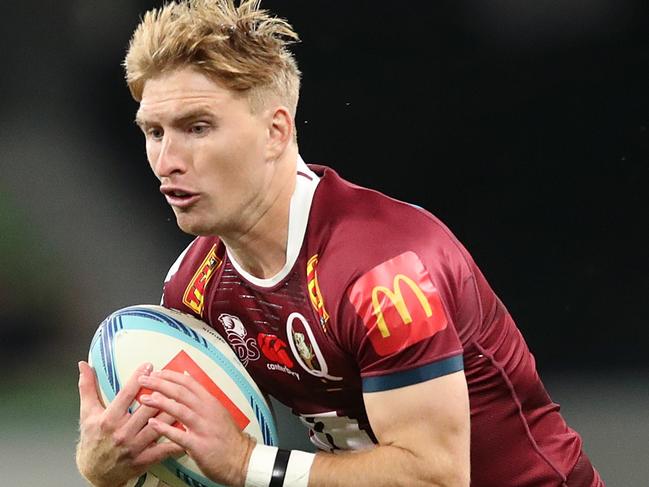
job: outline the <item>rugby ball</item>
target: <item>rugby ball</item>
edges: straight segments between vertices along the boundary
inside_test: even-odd
[[[153,363],[153,370],[169,369],[189,373],[205,387],[226,407],[241,430],[255,438],[259,444],[277,445],[278,439],[276,426],[269,406],[263,395],[226,341],[207,324],[191,315],[157,305],[141,304],[116,310],[100,323],[92,339],[89,354],[89,363],[94,368],[100,395],[104,405],[109,404],[138,366],[145,362]],[[171,487],[222,487],[206,477],[195,463],[187,454],[179,458],[169,458],[152,468],[132,485],[155,485],[153,477],[163,481]],[[136,399],[130,408],[132,412],[140,405]]]

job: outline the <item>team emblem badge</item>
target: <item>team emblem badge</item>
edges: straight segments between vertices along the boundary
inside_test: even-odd
[[[260,356],[260,352],[257,346],[255,339],[251,337],[247,337],[247,331],[241,320],[236,316],[223,313],[217,318],[224,328],[227,338],[242,364],[245,366],[251,361],[257,360]]]
[[[329,374],[328,366],[320,348],[316,341],[314,334],[306,319],[300,313],[294,312],[287,318],[287,327],[286,331],[289,345],[294,356],[299,365],[309,374],[324,380],[340,381],[343,378]]]

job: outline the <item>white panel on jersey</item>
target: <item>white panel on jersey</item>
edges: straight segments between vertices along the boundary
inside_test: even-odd
[[[359,427],[357,420],[344,416],[338,416],[335,411],[310,415],[299,415],[300,419],[305,426],[310,429],[310,440],[318,449],[335,453],[340,453],[346,451],[358,451],[374,447],[375,445],[368,434]]]

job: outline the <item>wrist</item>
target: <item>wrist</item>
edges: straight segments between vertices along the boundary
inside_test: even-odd
[[[244,487],[307,487],[311,467],[316,454],[295,450],[285,450],[271,446],[258,444],[253,448],[248,465]]]
[[[247,439],[246,444],[245,451],[242,457],[242,462],[239,469],[237,470],[238,476],[235,481],[232,485],[240,486],[245,487],[245,484],[248,468],[252,454],[256,445],[256,440],[252,437],[248,435],[245,435]]]

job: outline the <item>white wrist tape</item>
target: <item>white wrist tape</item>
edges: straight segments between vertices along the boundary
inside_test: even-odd
[[[315,454],[297,450],[291,450],[289,459],[283,484],[284,487],[307,487],[308,483],[311,466],[315,458]]]
[[[244,487],[268,487],[272,476],[274,464],[278,448],[266,445],[261,445],[257,444],[253,450],[250,458]]]
[[[249,463],[244,487],[307,487],[311,467],[316,454],[295,450],[282,450],[272,446],[258,444],[254,448]]]

